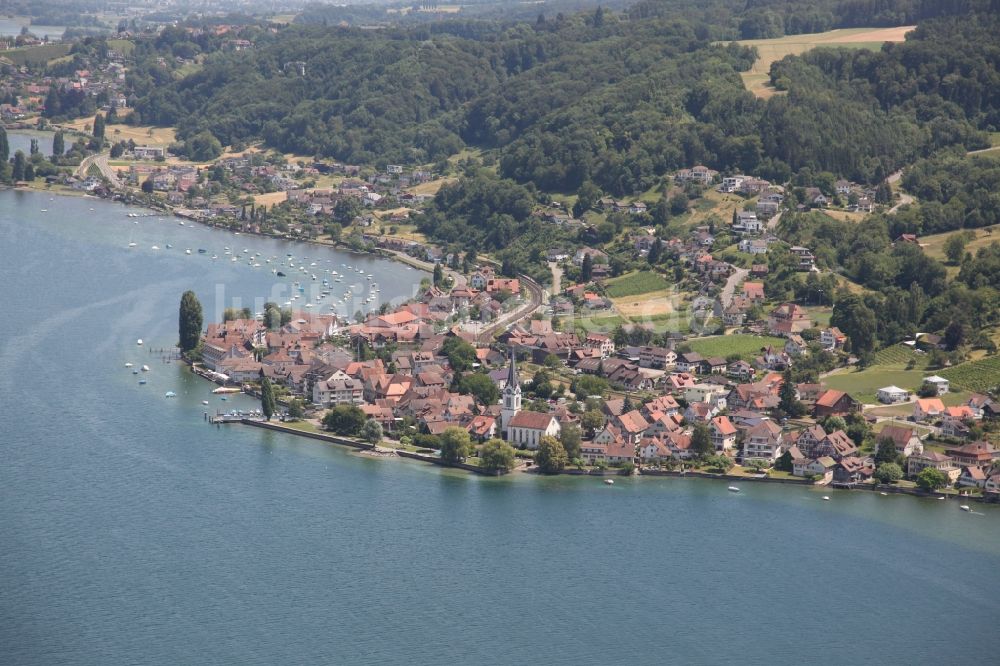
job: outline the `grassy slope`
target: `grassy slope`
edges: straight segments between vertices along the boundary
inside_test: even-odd
[[[739,334],[703,338],[691,340],[689,344],[692,350],[706,357],[727,357],[734,354],[738,354],[745,359],[749,359],[759,354],[761,348],[770,345],[777,347],[783,347],[785,342],[782,338]]]

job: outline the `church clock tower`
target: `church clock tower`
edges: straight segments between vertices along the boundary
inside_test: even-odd
[[[507,434],[510,423],[514,416],[521,411],[522,393],[516,368],[516,355],[512,346],[506,385],[503,391],[502,399],[501,420],[501,428],[503,433]]]

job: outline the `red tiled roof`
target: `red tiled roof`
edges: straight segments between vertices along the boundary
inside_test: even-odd
[[[527,411],[521,411],[512,418],[509,427],[515,427],[542,430],[546,429],[554,417],[552,414]]]

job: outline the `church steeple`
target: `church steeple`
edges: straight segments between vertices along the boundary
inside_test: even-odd
[[[508,368],[507,381],[503,393],[501,413],[501,431],[506,434],[512,420],[521,410],[522,392],[516,368],[516,355],[512,346],[511,351],[510,362]]]
[[[508,368],[508,372],[506,386],[509,387],[513,385],[519,385],[518,375],[516,369],[516,354],[512,345],[510,353],[510,360]]]

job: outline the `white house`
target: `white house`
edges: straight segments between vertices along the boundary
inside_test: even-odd
[[[948,379],[933,374],[932,376],[924,378],[923,383],[933,385],[936,389],[938,396],[949,392],[950,385]]]
[[[753,255],[767,254],[768,249],[768,244],[766,240],[760,239],[744,239],[739,242],[738,247],[739,251]]]
[[[351,377],[341,370],[337,370],[327,380],[316,382],[313,387],[313,402],[318,405],[329,406],[344,404],[359,404],[363,402],[363,385],[361,381]]]
[[[716,451],[726,452],[735,447],[737,435],[737,430],[727,416],[717,416],[712,419],[710,423],[711,438]]]
[[[877,399],[884,404],[892,404],[902,402],[906,402],[909,398],[910,392],[894,385],[877,389]]]
[[[744,464],[752,460],[762,460],[770,464],[783,454],[781,427],[772,421],[768,420],[760,423],[748,431],[743,446],[743,458]]]

